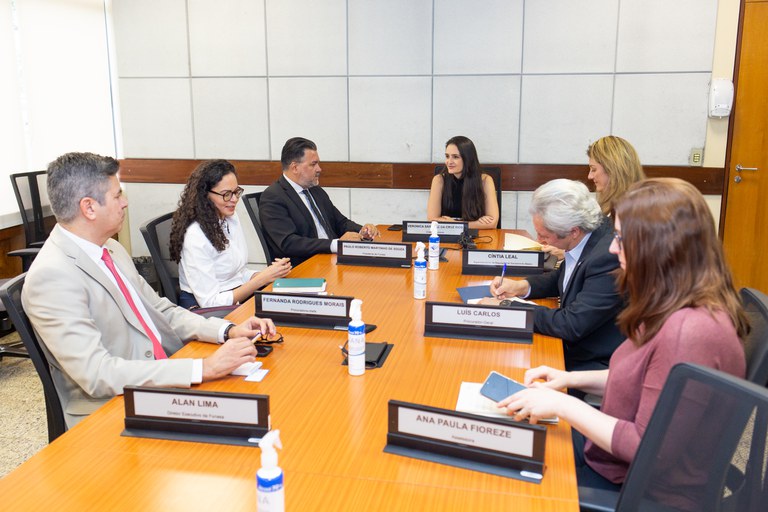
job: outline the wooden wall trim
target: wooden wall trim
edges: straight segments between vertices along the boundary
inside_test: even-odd
[[[341,162],[322,162],[321,184],[326,187],[374,188],[390,189],[429,189],[436,164]],[[502,173],[502,189],[506,191],[532,191],[549,180],[557,178],[567,178],[587,182],[587,165],[503,164],[483,164],[501,167]],[[167,183],[184,184],[191,171],[203,160],[177,159],[123,159],[121,163],[121,181],[128,183]],[[676,177],[689,181],[705,195],[722,195],[724,185],[724,167],[643,166],[648,177]],[[230,160],[237,169],[240,183],[247,185],[269,185],[277,179],[281,172],[280,162],[271,161]]]

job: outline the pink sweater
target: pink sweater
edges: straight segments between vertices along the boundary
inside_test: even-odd
[[[610,360],[609,373],[601,409],[605,413],[618,419],[611,442],[611,454],[601,449],[588,440],[585,445],[585,458],[589,466],[613,483],[623,483],[630,463],[633,459],[666,379],[672,367],[679,362],[696,363],[717,369],[742,378],[745,374],[745,359],[743,346],[727,314],[718,311],[714,317],[704,308],[685,308],[672,314],[654,337],[641,347],[636,347],[628,338],[617,348]]]

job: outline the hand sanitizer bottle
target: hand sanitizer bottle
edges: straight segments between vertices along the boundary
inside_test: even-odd
[[[257,508],[258,512],[284,512],[284,497],[283,472],[281,468],[277,466],[278,459],[275,447],[282,448],[279,436],[279,430],[271,430],[263,437],[259,443],[261,451],[261,468],[256,472],[257,486]]]
[[[414,284],[414,299],[426,299],[427,273],[427,263],[424,257],[425,246],[423,242],[416,242],[416,249],[417,257],[414,266],[413,282]]]
[[[366,348],[365,339],[365,324],[362,320],[362,315],[361,308],[363,301],[359,299],[353,299],[350,308],[350,314],[351,320],[348,326],[348,342],[347,346],[348,354],[348,371],[350,375],[355,376],[363,375],[365,371],[365,352]]]
[[[429,239],[429,249],[428,268],[431,270],[437,270],[439,267],[440,239],[437,232],[438,224],[436,221],[432,221],[430,230],[431,232]]]

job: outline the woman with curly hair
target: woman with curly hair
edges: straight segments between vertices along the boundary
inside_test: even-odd
[[[701,193],[687,181],[671,178],[646,179],[631,186],[615,206],[615,234],[609,251],[618,256],[621,269],[617,276],[618,290],[627,297],[627,305],[617,318],[617,324],[627,338],[613,353],[607,370],[567,372],[543,366],[527,370],[524,381],[530,387],[499,402],[518,420],[528,417],[532,423],[541,418],[559,416],[575,428],[574,445],[579,486],[617,488],[624,480],[668,375],[675,364],[685,362],[703,365],[743,378],[745,373],[745,354],[742,340],[750,330],[717,236],[711,213]],[[558,389],[572,388],[604,396],[600,411]],[[684,506],[683,510],[698,509],[694,506]]]
[[[289,258],[277,259],[261,273],[247,268],[248,252],[245,237],[235,209],[238,201],[244,190],[238,186],[237,175],[234,166],[226,160],[212,160],[201,163],[190,175],[173,218],[170,240],[170,258],[179,263],[180,305],[187,308],[220,306],[237,304],[247,299],[257,290],[290,272],[291,267]]]
[[[474,144],[468,137],[456,136],[446,141],[445,154],[445,168],[433,178],[429,195],[427,216],[428,220],[449,221],[463,220],[469,222],[468,227],[474,229],[496,229],[499,218],[499,209],[493,179],[482,172]]]

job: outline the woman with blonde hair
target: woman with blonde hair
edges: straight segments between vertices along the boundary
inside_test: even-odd
[[[617,276],[618,290],[627,297],[627,307],[617,316],[617,324],[628,338],[613,353],[608,370],[569,372],[543,367],[527,370],[524,383],[530,387],[498,403],[519,420],[527,417],[534,423],[540,418],[559,416],[575,428],[574,444],[579,484],[591,487],[616,487],[623,482],[670,370],[677,363],[688,362],[707,366],[744,378],[745,356],[742,341],[749,328],[717,235],[711,213],[699,191],[688,182],[671,178],[647,179],[632,185],[615,206],[615,234],[610,250],[618,256],[621,268]],[[603,395],[602,408],[598,410],[573,397],[557,390],[571,388]]]
[[[600,138],[589,146],[587,153],[589,160],[589,171],[588,178],[594,182],[598,201],[604,214],[610,216],[615,204],[632,184],[646,178],[637,152],[631,144],[623,138],[611,135]]]

